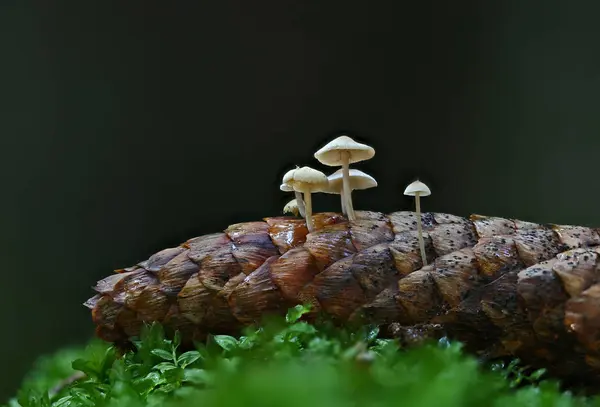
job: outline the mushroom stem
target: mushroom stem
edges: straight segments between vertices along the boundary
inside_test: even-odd
[[[293,191],[295,192],[295,197],[297,201],[298,209],[301,216],[301,217],[305,217],[305,208],[304,201],[302,195],[302,193],[297,191]]]
[[[356,213],[355,213],[353,204],[352,199],[352,190],[353,192],[352,188],[348,193],[348,203],[355,218],[356,218]]]
[[[344,150],[341,154],[342,161],[343,179],[343,186],[342,193],[344,198],[346,211],[347,211],[348,220],[353,221],[355,220],[355,215],[352,207],[350,195],[350,184],[349,165],[350,153]]]
[[[341,208],[342,214],[345,215],[347,214],[345,202],[343,191],[343,187],[341,191],[340,190]]]
[[[312,201],[311,192],[309,191],[304,193],[305,202],[305,216],[307,227],[309,232],[312,232],[314,230],[314,226],[312,218]]]
[[[416,207],[417,225],[418,237],[421,255],[423,266],[427,265],[423,235],[422,230],[421,208],[420,207],[420,193],[416,191],[415,196]]]

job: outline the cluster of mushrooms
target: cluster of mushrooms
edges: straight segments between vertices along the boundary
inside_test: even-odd
[[[285,192],[294,192],[296,197],[285,205],[283,213],[290,213],[305,218],[309,232],[314,231],[312,200],[312,193],[318,192],[341,195],[341,211],[351,221],[356,220],[351,194],[353,190],[362,190],[372,188],[378,185],[376,180],[371,176],[359,170],[349,168],[351,164],[374,158],[375,150],[366,144],[359,143],[347,136],[343,135],[331,141],[316,152],[314,156],[320,163],[332,167],[341,167],[340,169],[328,176],[322,172],[307,166],[294,168],[284,175],[280,189]],[[420,197],[431,195],[431,190],[424,184],[418,180],[408,185],[403,194],[415,197],[418,234],[421,254],[424,266],[426,261],[422,229],[420,203]]]

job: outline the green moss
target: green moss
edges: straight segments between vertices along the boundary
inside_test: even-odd
[[[34,407],[83,406],[217,406],[306,407],[379,406],[396,405],[424,407],[429,406],[583,406],[600,404],[598,399],[577,397],[559,390],[556,383],[543,379],[543,371],[537,371],[527,375],[517,362],[507,365],[482,366],[473,358],[463,353],[460,345],[443,341],[404,351],[393,341],[377,339],[377,330],[366,327],[358,331],[337,330],[326,324],[315,326],[298,321],[305,309],[297,306],[289,312],[286,320],[272,321],[239,337],[217,336],[187,352],[180,351],[179,337],[167,339],[160,324],[149,326],[135,345],[137,350],[119,358],[113,347],[95,340],[85,349],[70,349],[42,359],[34,370],[25,380],[18,396],[10,402],[10,406]],[[86,376],[62,387],[58,392],[52,390],[60,381],[82,371]]]

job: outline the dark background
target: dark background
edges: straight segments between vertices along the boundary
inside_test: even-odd
[[[11,395],[36,356],[89,339],[93,330],[88,311],[80,304],[93,294],[89,286],[115,268],[131,265],[157,251],[197,235],[222,230],[229,224],[277,214],[291,197],[277,190],[283,173],[294,165],[311,165],[330,173],[311,157],[315,150],[342,131],[375,147],[376,158],[358,167],[377,177],[380,187],[356,194],[356,207],[382,211],[411,209],[411,201],[402,196],[403,187],[417,175],[431,186],[433,195],[423,201],[424,209],[467,215],[472,212],[548,222],[600,225],[598,159],[600,124],[600,27],[597,23],[600,6],[583,6],[582,2],[546,1],[416,1],[289,1],[285,0],[151,1],[81,1],[63,2],[2,0],[0,7],[0,71],[1,239],[0,320],[1,400]],[[336,209],[339,200],[316,196],[316,210]]]

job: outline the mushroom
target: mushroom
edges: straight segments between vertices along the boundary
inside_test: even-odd
[[[354,169],[350,169],[349,172],[350,197],[353,190],[362,190],[372,188],[378,185],[376,180],[371,176],[359,170]],[[342,213],[346,214],[347,212],[346,206],[343,197],[343,172],[341,169],[328,176],[329,185],[326,191],[322,192],[337,194],[341,194]]]
[[[431,195],[431,192],[427,185],[417,180],[407,186],[404,192],[404,195],[411,196],[415,196],[418,237],[423,266],[427,265],[424,242],[422,232],[422,224],[420,204],[420,196],[427,196]]]
[[[293,190],[292,183],[295,171],[300,167],[296,167],[296,168],[289,171],[284,175],[282,182],[284,182],[280,186],[280,190],[286,192],[294,192],[297,203],[298,210],[300,214],[300,216],[305,217],[305,208],[303,198],[301,193]]]
[[[370,146],[356,142],[351,138],[347,136],[340,136],[327,144],[316,152],[313,156],[321,163],[328,166],[342,166],[342,177],[343,181],[342,196],[348,216],[348,220],[355,220],[355,216],[350,195],[351,188],[350,187],[349,164],[371,159],[375,154],[375,150]]]
[[[284,206],[283,213],[290,213],[294,215],[294,216],[298,216],[299,212],[299,209],[298,204],[296,199],[294,199],[290,201]]]
[[[302,192],[304,196],[305,210],[305,216],[307,227],[310,233],[314,230],[314,226],[312,218],[312,192],[322,192],[326,190],[328,186],[328,180],[325,174],[317,170],[305,166],[296,170],[293,175],[293,180],[291,181],[294,191]]]

